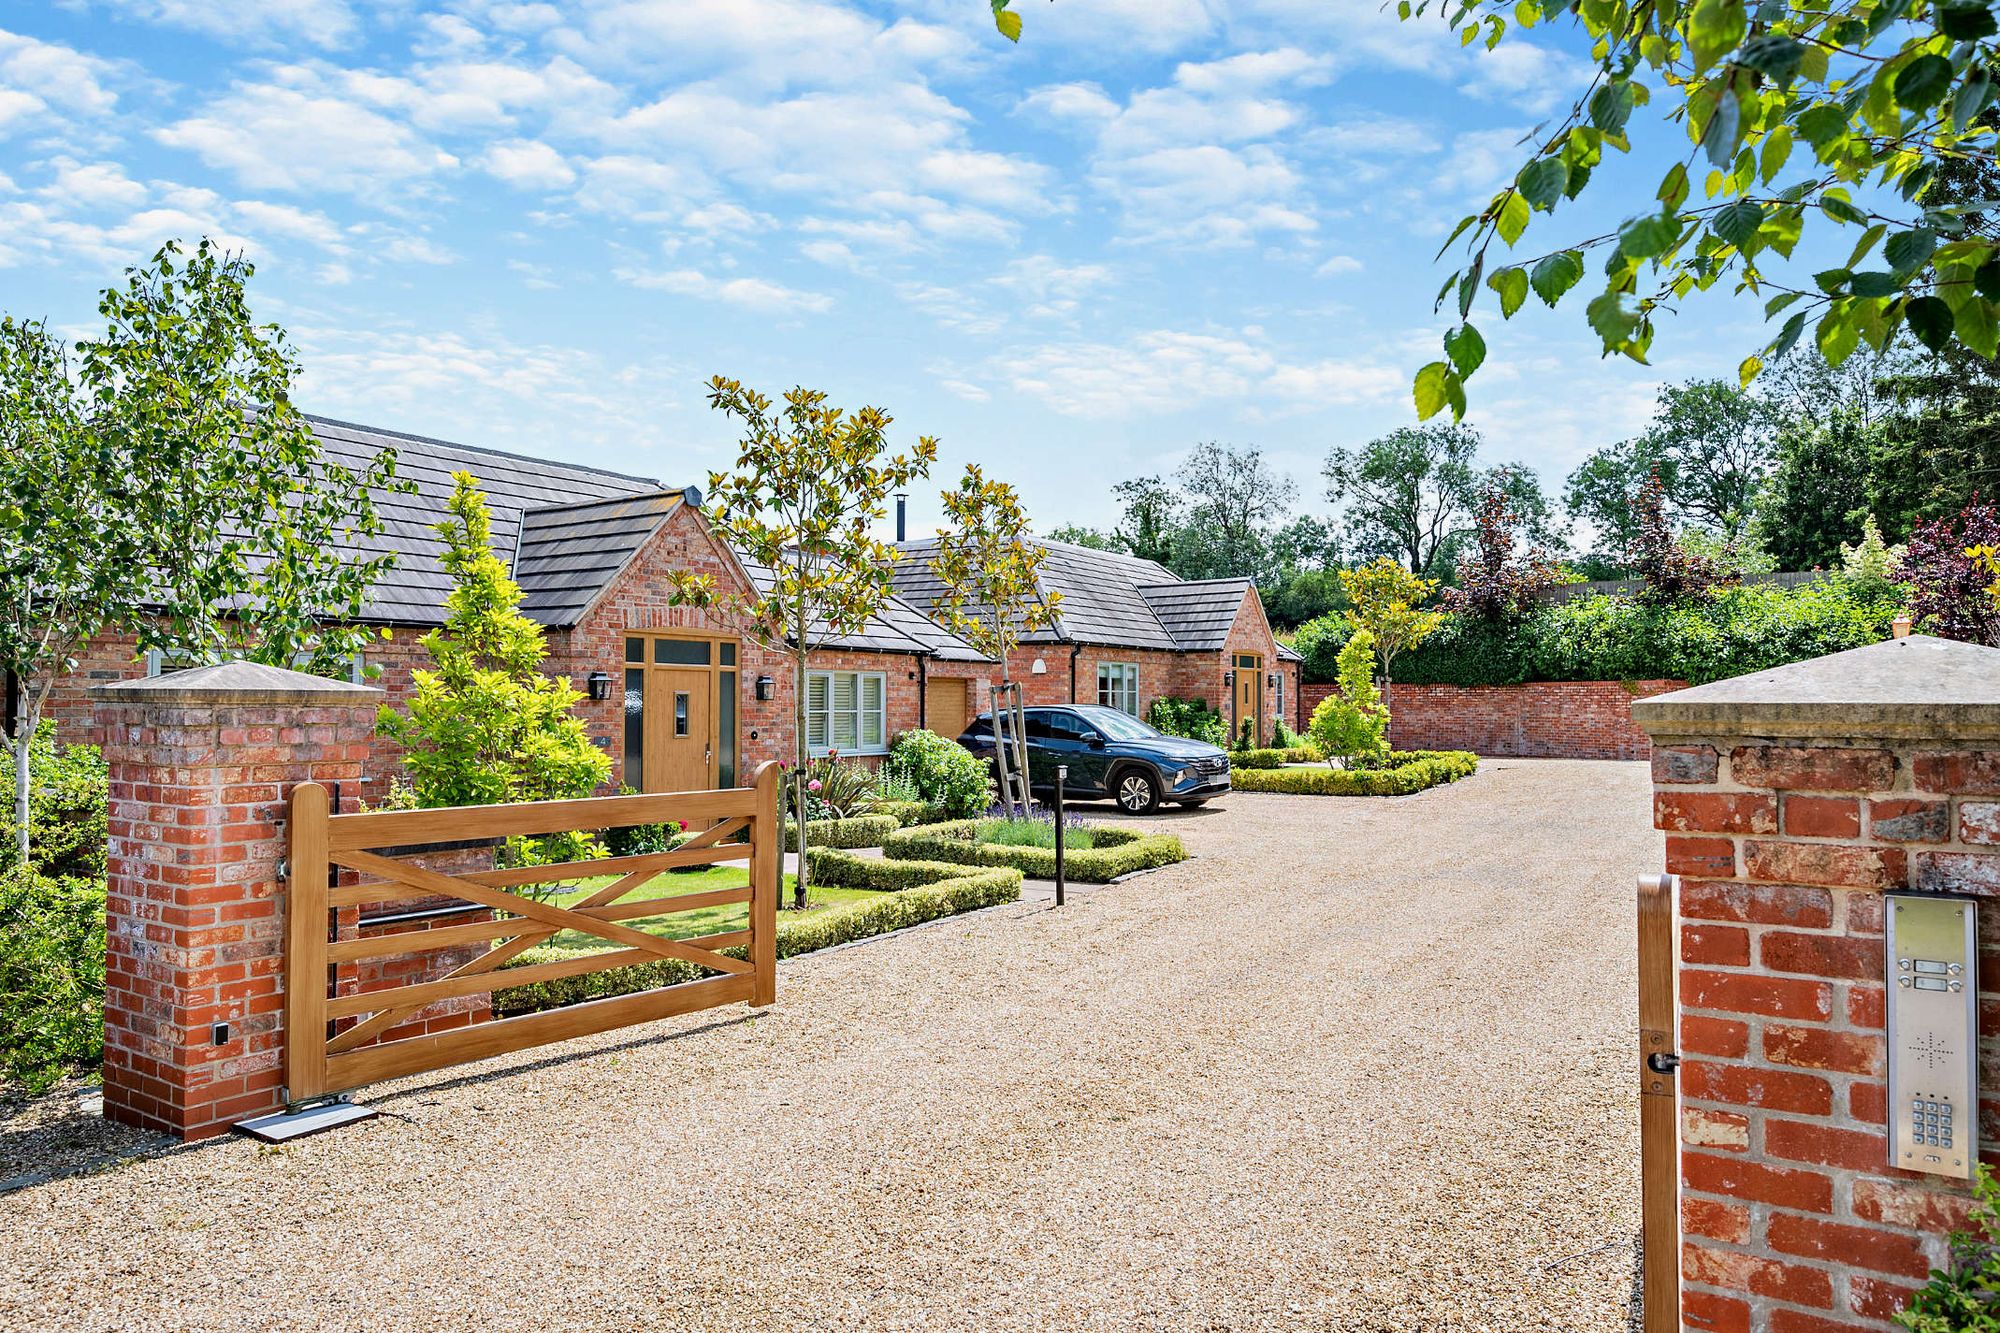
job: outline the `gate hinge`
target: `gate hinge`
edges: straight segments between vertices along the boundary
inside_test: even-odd
[[[1673,1076],[1680,1065],[1680,1057],[1673,1049],[1672,1034],[1658,1029],[1641,1029],[1642,1092],[1653,1095],[1673,1095]]]

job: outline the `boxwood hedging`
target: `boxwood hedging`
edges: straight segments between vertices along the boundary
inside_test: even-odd
[[[1468,776],[1477,769],[1477,756],[1467,751],[1406,751],[1390,753],[1383,767],[1363,769],[1336,769],[1328,767],[1300,767],[1246,770],[1233,775],[1233,787],[1239,791],[1342,796],[1376,796],[1407,795]]]
[[[877,800],[871,805],[870,814],[885,815],[895,819],[899,828],[942,821],[948,817],[948,813],[941,804],[922,801]]]
[[[885,837],[900,827],[898,818],[892,814],[882,813],[836,819],[808,820],[809,845],[836,848],[869,848],[881,846]],[[788,820],[786,825],[787,851],[798,851],[797,825]]]
[[[1519,620],[1502,622],[1455,615],[1419,647],[1397,657],[1392,673],[1400,683],[1480,686],[1542,681],[1669,679],[1705,683],[1876,642],[1886,637],[1900,604],[1896,596],[1864,595],[1838,577],[1799,586],[1751,585],[1728,589],[1675,606],[1653,606],[1624,595],[1591,595],[1537,608]]]
[[[896,859],[929,860],[973,865],[1012,866],[1035,878],[1053,878],[1055,849],[974,842],[975,820],[961,820],[901,830],[883,841],[884,856]],[[1092,826],[1093,848],[1067,850],[1065,860],[1066,877],[1084,883],[1105,883],[1124,874],[1183,861],[1187,855],[1178,836],[1167,833],[1150,834],[1128,828]]]
[[[1022,873],[1004,866],[968,872],[956,864],[928,868],[926,882],[873,899],[842,905],[795,918],[780,914],[775,951],[780,960],[941,918],[1019,900]],[[697,980],[710,972],[697,965],[677,959],[660,960],[502,990],[493,994],[494,1015],[503,1017]],[[575,955],[543,948],[525,951],[512,966],[565,959]],[[740,945],[719,951],[728,956],[744,958],[747,950]]]

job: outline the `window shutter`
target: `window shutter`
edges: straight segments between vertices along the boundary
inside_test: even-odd
[[[878,675],[862,676],[861,733],[861,745],[870,748],[879,748],[883,743],[884,719],[884,678]]]
[[[825,750],[828,745],[828,677],[823,673],[814,673],[808,676],[807,717],[807,741],[809,749]]]

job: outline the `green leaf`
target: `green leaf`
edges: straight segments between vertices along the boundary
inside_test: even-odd
[[[1633,105],[1632,85],[1627,80],[1615,79],[1599,86],[1591,95],[1588,107],[1590,122],[1595,128],[1612,135],[1622,130],[1629,118]]]
[[[1524,302],[1528,291],[1528,277],[1519,266],[1513,266],[1495,271],[1489,278],[1487,284],[1499,297],[1503,318],[1511,318]]]
[[[1830,365],[1839,366],[1855,350],[1859,342],[1859,329],[1853,317],[1853,313],[1844,302],[1836,302],[1821,319],[1815,334],[1816,344],[1821,354]]]
[[[1443,340],[1446,353],[1462,378],[1469,378],[1483,363],[1487,350],[1483,338],[1474,327],[1468,323],[1446,333]]]
[[[1417,373],[1413,386],[1415,403],[1420,420],[1427,420],[1443,409],[1448,402],[1447,380],[1451,373],[1446,363],[1441,360],[1424,365]]]
[[[1523,168],[1517,180],[1518,191],[1535,210],[1549,212],[1563,195],[1568,185],[1569,173],[1561,157],[1551,156],[1537,159]]]
[[[1495,229],[1510,249],[1525,231],[1531,218],[1530,204],[1519,190],[1508,191],[1495,219]]]
[[[1798,131],[1817,150],[1846,135],[1850,124],[1849,113],[1833,103],[1818,103],[1797,116],[1795,123]]]
[[[1742,361],[1739,366],[1739,376],[1740,386],[1747,389],[1750,384],[1763,369],[1764,364],[1761,358],[1753,354]]]
[[[1896,73],[1892,85],[1896,101],[1905,108],[1914,111],[1923,111],[1934,105],[1944,97],[1952,81],[1951,63],[1944,56],[1931,53],[1917,57]]]
[[[1895,295],[1901,291],[1903,284],[1894,274],[1880,271],[1864,271],[1854,273],[1849,287],[1855,296],[1867,298],[1881,298]]]
[[[1804,56],[1804,45],[1788,35],[1768,33],[1746,42],[1737,57],[1737,63],[1757,71],[1781,87],[1789,87],[1797,75]]]
[[[994,17],[997,30],[1010,41],[1018,43],[1022,29],[1022,20],[1020,15],[1011,10],[1002,9],[996,12]]]
[[[1991,360],[2000,348],[2000,324],[1996,324],[1994,306],[1984,299],[1973,299],[1959,306],[1955,316],[1955,330],[1959,339],[1980,355]]]
[[[1912,299],[1905,308],[1905,315],[1912,332],[1931,352],[1939,352],[1949,345],[1954,335],[1955,319],[1952,309],[1946,302],[1936,296],[1926,295]]]
[[[1671,210],[1678,209],[1687,198],[1689,193],[1689,185],[1685,164],[1675,163],[1664,178],[1656,196],[1665,208]]]
[[[1711,221],[1711,229],[1726,242],[1741,249],[1758,234],[1764,220],[1764,211],[1762,205],[1746,200],[1739,200],[1718,211]]]
[[[1993,98],[1993,82],[1986,68],[1982,67],[1973,70],[1959,87],[1953,98],[1951,117],[1954,127],[1962,132],[1968,129]]]
[[[1806,320],[1806,311],[1793,314],[1782,328],[1778,338],[1774,341],[1770,358],[1772,360],[1782,359],[1798,341],[1804,329]]]
[[[1761,156],[1760,177],[1764,184],[1769,185],[1782,169],[1788,159],[1794,144],[1794,136],[1790,125],[1780,124],[1767,135]]]
[[[1884,248],[1885,257],[1895,273],[1906,278],[1927,264],[1936,246],[1936,235],[1926,227],[1897,233],[1889,238]]]
[[[1598,332],[1606,351],[1619,350],[1629,341],[1639,322],[1638,316],[1626,308],[1621,296],[1615,292],[1606,292],[1591,301],[1586,309],[1587,320],[1594,331]]]
[[[1820,206],[1827,215],[1837,221],[1852,224],[1866,224],[1868,220],[1867,215],[1857,208],[1845,197],[1829,192],[1821,197]]]
[[[1648,214],[1629,220],[1620,226],[1618,235],[1620,251],[1634,261],[1653,258],[1667,251],[1677,239],[1680,231],[1678,218],[1671,214]]]
[[[2000,301],[2000,260],[1989,260],[1976,269],[1973,275],[1973,285],[1978,294],[1989,300]]]
[[[1942,0],[1935,8],[1934,16],[1939,30],[1943,35],[1955,41],[1975,40],[2000,33],[2000,23],[1997,23],[1987,0]]]
[[[1484,266],[1484,251],[1474,256],[1472,264],[1464,273],[1459,283],[1458,296],[1459,315],[1462,321],[1468,316],[1479,285]]]
[[[1728,169],[1733,163],[1742,135],[1739,102],[1731,90],[1724,88],[1714,103],[1713,108],[1702,128],[1701,145],[1710,162],[1719,168]]]
[[[1685,23],[1697,74],[1707,70],[1741,42],[1747,29],[1747,20],[1742,0],[1699,0]]]
[[[1548,306],[1554,307],[1562,296],[1582,278],[1584,271],[1582,253],[1575,251],[1562,251],[1547,256],[1536,264],[1530,274],[1530,281],[1535,292]]]

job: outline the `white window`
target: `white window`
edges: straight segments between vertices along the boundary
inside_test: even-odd
[[[1137,716],[1139,711],[1139,676],[1137,664],[1124,663],[1099,663],[1098,668],[1098,703]]]
[[[810,752],[819,756],[835,750],[843,754],[886,754],[885,674],[848,671],[815,671],[808,674],[807,713],[807,738]]]

